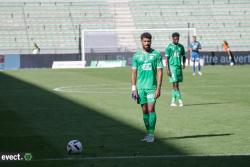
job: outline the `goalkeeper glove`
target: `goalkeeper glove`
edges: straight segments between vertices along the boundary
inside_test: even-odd
[[[131,92],[133,93],[131,95],[133,100],[137,101],[138,97],[137,91],[136,90]]]
[[[139,103],[139,97],[137,92],[136,87],[135,85],[132,85],[132,94],[131,92],[132,99],[136,101],[137,103],[138,105]]]

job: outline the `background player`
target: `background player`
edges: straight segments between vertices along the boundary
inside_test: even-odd
[[[166,48],[166,54],[165,52],[166,60],[166,68],[167,74],[169,77],[169,81],[174,84],[173,85],[172,95],[171,106],[177,106],[176,101],[177,99],[179,103],[179,105],[181,108],[183,105],[181,94],[179,88],[179,82],[182,82],[183,80],[182,69],[186,68],[185,67],[185,63],[186,59],[185,54],[185,50],[183,45],[179,43],[179,39],[180,35],[178,32],[176,32],[172,34],[172,43],[169,44]]]
[[[223,47],[224,51],[228,54],[230,62],[231,67],[232,66],[235,65],[235,59],[233,54],[230,49],[228,42],[225,40],[223,42]]]
[[[191,37],[193,38],[193,39],[189,46],[189,50],[191,53],[191,60],[193,63],[193,74],[195,77],[196,73],[196,62],[198,62],[198,74],[201,75],[202,75],[201,71],[200,58],[200,54],[199,50],[202,49],[201,46],[200,42],[196,40],[196,36]]]
[[[132,64],[132,75],[131,79],[132,89],[132,98],[138,102],[141,106],[143,114],[143,118],[144,122],[147,132],[146,136],[141,140],[143,141],[150,142],[154,142],[155,139],[154,134],[156,119],[155,107],[156,99],[160,96],[161,92],[162,76],[162,69],[163,67],[162,62],[162,58],[159,52],[151,48],[151,41],[152,37],[151,34],[146,32],[146,33],[141,34],[141,38],[142,50],[138,51],[133,55]]]

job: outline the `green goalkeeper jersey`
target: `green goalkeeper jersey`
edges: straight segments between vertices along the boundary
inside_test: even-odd
[[[132,61],[132,67],[133,69],[137,69],[137,81],[136,83],[137,89],[156,89],[157,85],[157,68],[163,68],[162,62],[162,58],[159,52],[153,49],[151,49],[151,51],[149,53],[141,51],[137,51],[133,56]]]
[[[172,43],[170,44],[166,47],[165,54],[165,56],[169,58],[169,64],[170,66],[174,66],[181,67],[182,59],[183,56],[185,56],[185,50],[183,45],[178,43],[177,45],[176,43],[176,45]]]

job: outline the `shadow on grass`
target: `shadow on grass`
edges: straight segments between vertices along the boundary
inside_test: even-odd
[[[159,139],[164,140],[171,140],[182,139],[197,138],[213,137],[221,137],[226,136],[233,135],[233,133],[226,133],[222,134],[209,134],[195,135],[185,136],[175,137],[161,138]]]
[[[8,162],[4,161],[0,162],[1,166],[37,166],[56,167],[69,166],[74,167],[79,166],[129,166],[164,166],[168,165],[175,166],[191,166],[187,163],[194,164],[202,161],[200,158],[184,159],[184,163],[178,159],[165,158],[155,159],[144,159],[142,162],[141,159],[101,160],[92,161],[86,160],[75,160],[67,161],[59,158],[76,157],[124,156],[164,155],[186,155],[187,153],[170,144],[168,144],[161,139],[152,144],[143,143],[138,140],[144,135],[144,132],[122,123],[107,116],[91,108],[86,104],[80,104],[32,84],[18,79],[0,72],[0,125],[1,129],[0,134],[0,153],[23,153],[28,152],[33,154],[33,160],[29,162],[23,161]],[[73,156],[67,155],[65,148],[68,141],[74,139],[79,139],[84,144],[84,150],[82,154]],[[54,159],[60,159],[56,161],[47,161],[42,159]],[[239,164],[238,160],[232,162]],[[240,161],[241,163],[246,161]],[[208,163],[211,161],[205,161]]]
[[[75,156],[89,156],[93,157],[104,156],[128,156],[141,155],[164,154],[186,154],[172,145],[168,145],[160,141],[153,144],[143,143],[138,140],[145,135],[143,131],[138,130],[102,114],[101,111],[97,111],[84,104],[79,104],[71,100],[60,96],[54,93],[27,82],[2,73],[0,73],[0,106],[0,125],[2,129],[0,133],[0,151],[3,153],[23,153],[28,152],[33,154],[33,160],[65,157],[69,157],[66,152],[66,145],[69,140],[78,139],[83,143],[84,149],[83,153]]]
[[[222,103],[216,102],[211,102],[209,103],[197,103],[189,104],[185,104],[185,107],[192,106],[196,106],[209,105],[213,105],[226,104],[230,102],[220,102]]]

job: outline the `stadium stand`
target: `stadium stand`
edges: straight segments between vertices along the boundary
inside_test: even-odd
[[[187,28],[189,23],[191,28],[196,28],[198,39],[202,44],[205,51],[222,51],[221,45],[223,40],[229,41],[234,51],[249,51],[250,35],[250,0],[184,0],[180,1],[170,0],[121,0],[119,1],[111,0],[20,0],[2,0],[0,6],[0,15],[1,19],[0,36],[0,54],[13,53],[31,53],[33,42],[37,42],[41,49],[41,53],[79,53],[79,41],[80,29],[105,29],[136,28],[140,29],[153,28]],[[122,46],[126,43],[135,43],[136,40],[132,34],[128,32],[127,34],[118,34],[119,41],[119,45]],[[157,41],[160,49],[162,50],[169,39],[169,34],[162,34],[162,40]],[[131,41],[123,40],[123,35],[130,36]],[[187,41],[187,34],[183,34],[181,40]]]
[[[176,1],[170,0],[166,1],[160,0],[152,1],[146,0],[142,1],[138,0],[133,0],[130,5],[133,12],[134,17],[137,24],[136,27],[141,27],[156,28],[154,27],[168,28],[187,27],[187,23],[190,23],[190,27],[193,27],[197,29],[197,35],[199,39],[203,46],[203,50],[210,51],[216,51],[221,50],[221,46],[222,40],[226,39],[230,42],[234,49],[239,51],[248,50],[249,42],[249,36],[250,32],[249,29],[250,21],[249,23],[250,11],[250,2],[246,0],[245,1],[227,0],[222,1],[202,0],[194,0]],[[143,8],[140,6],[144,6]]]

